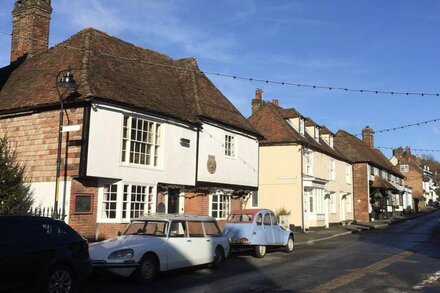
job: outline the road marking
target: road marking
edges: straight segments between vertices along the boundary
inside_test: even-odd
[[[385,268],[412,255],[413,253],[409,251],[404,251],[404,252],[394,255],[372,264],[366,267],[351,271],[349,273],[336,278],[330,281],[317,286],[307,291],[309,292],[324,292],[336,289],[344,286],[369,274],[383,274],[379,271]]]

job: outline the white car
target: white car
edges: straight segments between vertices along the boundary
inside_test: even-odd
[[[230,249],[228,239],[222,235],[215,218],[204,216],[176,215],[165,214],[155,214],[133,219],[122,234],[123,235],[100,242],[90,244],[90,257],[92,261],[92,267],[96,269],[103,268],[119,275],[127,277],[132,276],[138,283],[146,283],[152,281],[159,271],[164,271],[205,264],[210,264],[214,267],[219,267],[229,254]]]

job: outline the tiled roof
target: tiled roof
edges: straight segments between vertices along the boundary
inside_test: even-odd
[[[300,144],[311,149],[321,152],[343,161],[351,163],[351,160],[337,150],[330,147],[326,142],[321,139],[317,142],[306,131],[304,136],[294,129],[286,120],[288,118],[294,118],[289,114],[293,114],[303,117],[303,116],[293,109],[283,109],[266,102],[261,109],[255,112],[248,120],[252,126],[264,136],[264,139],[260,141],[260,145]]]
[[[197,123],[202,119],[218,122],[249,133],[258,134],[241,114],[198,68],[195,59],[191,58],[176,60],[157,52],[135,46],[102,32],[90,28],[81,31],[63,42],[24,61],[19,67],[9,74],[6,67],[0,70],[0,114],[59,104],[59,99],[55,86],[55,78],[58,72],[70,65],[74,67],[73,74],[79,86],[77,90],[78,94],[66,103],[83,101],[91,97],[109,102],[137,108],[152,113],[174,118],[191,123]],[[184,70],[175,67],[186,67],[193,70]],[[160,66],[147,64],[151,62]],[[1,80],[5,81],[2,87]]]
[[[369,147],[366,143],[354,136],[343,130],[339,130],[336,135],[334,142],[335,147],[338,151],[342,153],[351,160],[356,163],[364,162],[369,163],[389,172],[399,177],[404,178],[405,176],[391,164],[391,163],[383,154],[380,150],[373,148]]]
[[[373,181],[370,181],[370,187],[377,188],[386,189],[395,192],[399,192],[399,190],[394,186],[386,180],[378,176],[375,176]]]

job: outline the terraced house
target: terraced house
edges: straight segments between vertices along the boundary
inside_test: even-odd
[[[335,138],[335,148],[349,158],[353,163],[353,174],[354,216],[355,221],[366,222],[387,218],[399,214],[403,211],[403,194],[407,191],[411,191],[403,185],[405,177],[383,154],[380,150],[374,147],[374,130],[367,126],[362,131],[362,140],[351,134],[342,130],[338,131]]]
[[[252,101],[252,116],[248,119],[252,126],[263,134],[264,138],[260,143],[260,169],[258,198],[253,200],[249,206],[255,206],[270,208],[276,211],[283,209],[288,213],[288,224],[307,229],[314,227],[327,227],[331,224],[353,219],[353,189],[351,160],[347,158],[334,147],[334,134],[327,128],[319,125],[309,118],[303,116],[293,108],[285,109],[279,106],[277,99],[270,102],[265,102],[262,97],[262,91],[257,89],[255,97]]]
[[[6,135],[17,151],[21,162],[27,166],[27,179],[34,191],[35,207],[53,207],[56,198],[68,223],[84,236],[91,238],[104,238],[116,235],[131,218],[150,212],[187,213],[209,215],[223,221],[231,209],[241,209],[242,198],[258,188],[258,148],[260,135],[199,69],[194,58],[175,60],[160,53],[138,47],[94,29],[84,29],[60,44],[48,48],[50,14],[52,10],[50,0],[16,1],[13,13],[14,18],[10,65],[0,69],[0,135]],[[63,79],[76,80],[77,88],[70,91],[60,88],[55,78],[65,75]],[[57,177],[57,140],[62,129],[60,171]],[[64,115],[60,122],[60,106]]]

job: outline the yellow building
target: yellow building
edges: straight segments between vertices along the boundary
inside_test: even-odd
[[[255,207],[272,209],[277,212],[283,209],[289,214],[287,218],[288,224],[305,229],[312,227],[327,227],[331,224],[353,219],[353,201],[352,168],[351,161],[332,147],[334,134],[325,127],[319,125],[309,118],[304,117],[294,109],[284,109],[279,107],[277,99],[270,102],[264,102],[262,98],[262,92],[258,89],[252,103],[252,116],[248,119],[252,126],[266,137],[260,142],[259,159],[259,192],[246,204],[247,208]]]

